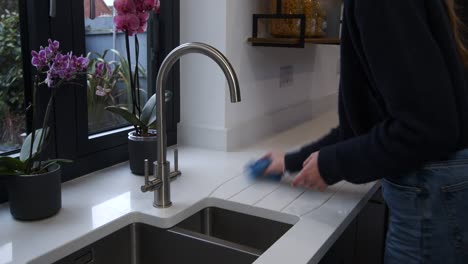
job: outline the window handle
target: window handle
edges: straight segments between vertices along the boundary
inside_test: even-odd
[[[96,15],[95,12],[96,14],[95,5],[95,0],[89,0],[90,6],[90,11],[89,18],[91,19],[95,19]]]
[[[49,16],[51,17],[55,17],[56,15],[56,0],[50,0],[49,12]]]

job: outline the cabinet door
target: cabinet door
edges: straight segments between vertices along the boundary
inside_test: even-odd
[[[383,263],[383,257],[385,242],[385,238],[387,218],[386,207],[380,190],[378,190],[354,220],[350,224],[343,233],[326,254],[319,263],[322,264],[376,264]]]
[[[382,263],[384,250],[386,229],[385,225],[386,219],[386,212],[385,204],[372,201],[370,201],[360,213],[357,220],[357,226],[355,248],[355,261],[352,263],[367,264],[373,264]]]
[[[460,10],[457,12],[460,12],[460,16],[462,20],[462,21],[466,26],[468,23],[468,2],[467,2],[464,0],[458,0],[457,3],[458,7],[459,6],[458,10]]]
[[[357,217],[349,225],[343,233],[337,240],[327,253],[325,255],[319,263],[320,264],[354,264],[355,248],[355,243],[357,227]]]

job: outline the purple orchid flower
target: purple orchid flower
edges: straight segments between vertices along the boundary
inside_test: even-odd
[[[38,51],[40,52],[33,51],[31,52],[32,58],[31,62],[34,67],[39,71],[48,65],[48,61],[47,59],[46,52],[43,50]]]
[[[94,76],[98,78],[102,78],[103,76],[105,64],[102,62],[97,62],[95,65],[95,71]]]
[[[50,38],[48,41],[49,45],[45,48],[41,46],[39,52],[33,51],[31,52],[32,58],[31,62],[33,66],[35,66],[39,72],[46,68],[47,68],[46,74],[46,78],[44,81],[50,88],[55,87],[60,80],[68,81],[74,79],[78,73],[85,71],[88,65],[89,61],[86,57],[81,56],[77,57],[71,52],[64,55],[59,51],[60,43],[57,41],[52,41]]]
[[[96,91],[95,94],[98,96],[103,97],[108,95],[112,90],[112,89],[105,88],[99,85],[96,87]]]
[[[104,74],[105,75],[110,78],[111,77],[113,73],[112,69],[108,63],[103,62],[99,61],[100,62],[96,62],[95,67],[95,71],[93,75],[96,78],[104,78]]]

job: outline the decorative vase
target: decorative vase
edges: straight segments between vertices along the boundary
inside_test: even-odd
[[[149,132],[152,136],[137,136],[135,131],[129,132],[128,137],[129,160],[130,164],[130,168],[132,172],[137,175],[144,175],[144,160],[148,158],[149,164],[149,173],[152,174],[153,172],[153,162],[157,160],[157,134],[156,130],[150,130]]]
[[[61,169],[60,165],[56,164],[50,167],[46,173],[31,175],[23,175],[11,177],[8,182],[8,187],[10,210],[13,217],[19,220],[25,220],[27,221],[38,220],[50,217],[58,213],[62,206],[61,191]]]
[[[293,15],[304,14],[306,19],[305,24],[305,36],[309,38],[325,36],[327,27],[327,11],[325,7],[330,0],[283,0],[282,2],[281,11],[277,9],[278,0],[272,0],[271,3],[273,13],[278,13],[278,10],[281,14],[288,15]],[[300,24],[298,19],[272,19],[271,24],[271,34],[276,37],[298,37],[300,34]]]

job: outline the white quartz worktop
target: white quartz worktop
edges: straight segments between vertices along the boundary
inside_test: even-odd
[[[41,221],[29,222],[22,222],[14,220],[9,212],[8,204],[0,205],[0,264],[13,263],[51,263],[131,223],[140,222],[163,228],[171,227],[206,206],[216,206],[294,224],[292,228],[260,257],[255,263],[270,264],[281,263],[296,264],[317,263],[346,227],[362,208],[378,187],[380,183],[373,183],[358,185],[342,182],[322,193],[310,190],[292,188],[288,183],[256,182],[249,179],[244,173],[243,168],[246,163],[273,148],[280,149],[291,149],[319,137],[330,129],[336,122],[335,113],[326,113],[311,121],[265,140],[253,146],[231,152],[225,152],[179,146],[179,166],[183,175],[171,183],[171,189],[173,206],[167,209],[158,209],[153,207],[153,193],[141,193],[140,188],[144,178],[130,174],[128,163],[122,163],[63,184],[62,198],[64,205],[58,215]]]

